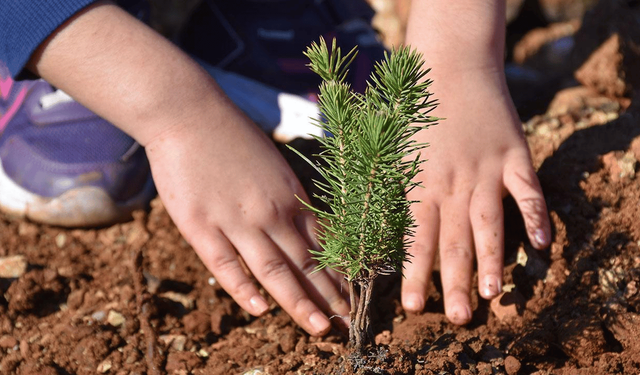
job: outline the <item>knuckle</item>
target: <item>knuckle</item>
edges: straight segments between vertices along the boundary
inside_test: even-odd
[[[265,262],[263,266],[259,271],[262,276],[267,279],[277,279],[291,271],[287,262],[280,258],[275,258],[269,260]]]
[[[272,201],[265,201],[256,208],[255,212],[252,213],[254,224],[257,224],[261,226],[268,225],[278,222],[282,215],[283,211],[276,202]]]
[[[537,176],[533,168],[529,167],[530,168],[518,168],[514,169],[511,173],[506,173],[505,179],[508,185],[514,186],[518,186],[522,189],[532,191],[539,191],[539,184]]]
[[[249,279],[245,278],[235,283],[233,283],[228,287],[226,291],[237,301],[244,300],[248,300],[252,294],[252,292],[255,286]]]
[[[222,254],[211,257],[211,273],[218,278],[224,280],[224,289],[236,300],[241,299],[245,296],[251,295],[251,290],[255,287],[252,281],[246,275],[241,265],[237,256],[230,256],[225,254]]]
[[[477,257],[478,259],[478,263],[486,263],[495,262],[498,257],[499,259],[502,255],[502,252],[497,244],[486,244],[479,247]]]
[[[456,298],[463,298],[463,299],[469,296],[471,292],[470,288],[462,285],[460,284],[455,284],[448,288],[445,292],[445,298],[453,299]]]
[[[473,258],[473,254],[469,246],[466,246],[459,243],[453,243],[446,246],[441,249],[441,256],[445,259],[468,259]]]
[[[217,274],[230,274],[236,271],[241,268],[237,255],[233,254],[217,253],[210,256],[210,263],[211,272]]]
[[[316,274],[318,262],[312,258],[308,257],[306,257],[300,265],[299,268],[302,274],[306,277],[310,277],[314,275],[315,272]]]

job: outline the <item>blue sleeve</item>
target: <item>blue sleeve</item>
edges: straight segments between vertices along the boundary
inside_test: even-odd
[[[96,0],[2,0],[0,7],[0,59],[8,68],[14,78],[24,67],[30,57],[40,44],[63,23],[80,10]]]

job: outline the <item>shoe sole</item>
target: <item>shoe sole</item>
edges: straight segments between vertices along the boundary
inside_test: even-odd
[[[19,186],[7,176],[0,161],[0,210],[8,215],[20,218],[26,218],[32,221],[52,225],[66,227],[99,227],[129,220],[134,210],[146,208],[151,199],[156,195],[155,186],[150,176],[139,194],[124,202],[116,202],[102,189],[90,186],[72,189],[55,198],[47,198],[32,193]]]

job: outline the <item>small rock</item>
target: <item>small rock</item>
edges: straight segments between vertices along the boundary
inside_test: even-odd
[[[184,294],[176,292],[171,291],[167,291],[167,292],[160,294],[161,297],[166,298],[175,302],[177,302],[183,305],[185,309],[190,310],[192,310],[194,306],[194,299]]]
[[[125,319],[123,315],[113,310],[110,310],[108,314],[107,321],[109,324],[115,327],[121,326],[125,321]]]
[[[521,367],[521,363],[519,360],[512,356],[507,356],[504,362],[505,370],[508,375],[514,375],[518,373],[520,371]]]
[[[98,321],[102,321],[105,317],[105,312],[101,310],[94,312],[91,316],[92,319]]]
[[[171,341],[171,346],[174,350],[178,351],[182,351],[184,350],[187,338],[183,335],[178,335]]]
[[[522,314],[526,302],[523,296],[515,289],[509,292],[504,292],[492,300],[490,304],[491,309],[497,318],[501,321],[503,321],[516,318]]]
[[[105,360],[99,364],[97,368],[97,371],[100,373],[105,373],[107,372],[111,369],[112,365],[111,361],[109,360]]]
[[[83,304],[84,300],[84,291],[82,290],[75,290],[71,292],[67,298],[67,303],[68,307],[72,309],[76,309],[78,308]]]
[[[261,375],[265,374],[263,370],[258,368],[257,368],[246,371],[241,375]]]
[[[177,351],[183,351],[185,347],[186,340],[187,340],[186,336],[182,335],[176,335],[171,334],[167,335],[163,335],[159,336],[159,338],[164,344],[168,346],[170,345],[170,347]]]
[[[209,353],[204,349],[200,349],[197,353],[198,356],[204,358],[205,358],[209,357]]]
[[[26,271],[27,267],[27,262],[26,258],[22,255],[14,255],[0,258],[0,278],[18,278],[23,275]]]
[[[59,233],[55,238],[55,242],[57,247],[60,248],[64,247],[64,246],[66,243],[67,238],[65,233]]]
[[[126,234],[126,238],[125,242],[129,245],[135,248],[142,247],[149,240],[150,236],[144,225],[144,216],[147,216],[142,212],[136,211],[133,215],[135,220],[132,224],[129,230]]]
[[[157,277],[151,274],[146,271],[143,271],[143,276],[144,276],[147,283],[147,288],[150,294],[155,294],[159,288],[161,284],[161,280]]]

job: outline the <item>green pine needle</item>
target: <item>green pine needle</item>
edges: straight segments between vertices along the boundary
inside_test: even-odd
[[[316,168],[325,181],[315,183],[323,194],[316,196],[330,209],[323,211],[307,205],[318,217],[320,224],[318,234],[323,251],[310,251],[319,263],[318,268],[330,267],[342,273],[351,281],[393,271],[401,271],[403,263],[408,260],[407,250],[414,232],[415,224],[410,209],[411,201],[406,200],[406,192],[416,187],[417,183],[413,180],[419,171],[420,160],[418,152],[428,145],[416,143],[412,138],[415,133],[435,123],[438,119],[427,114],[437,105],[427,90],[432,81],[424,79],[429,70],[423,69],[423,60],[421,55],[408,47],[401,47],[385,55],[385,59],[376,64],[364,94],[354,93],[346,80],[349,64],[357,57],[356,47],[344,56],[334,39],[330,48],[322,37],[319,44],[313,43],[304,54],[310,59],[309,67],[324,80],[320,86],[319,105],[323,117],[317,124],[330,136],[317,138],[323,150],[319,155],[324,164],[313,164],[308,158],[304,159]]]

